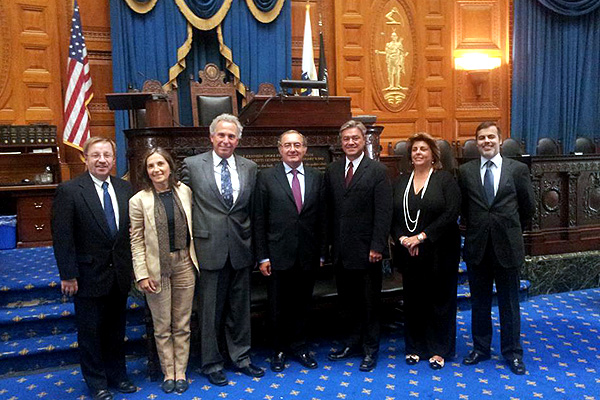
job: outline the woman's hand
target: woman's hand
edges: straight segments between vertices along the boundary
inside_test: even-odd
[[[149,278],[144,278],[138,282],[140,289],[147,293],[155,293],[158,287],[157,282]]]
[[[426,238],[426,234],[423,232],[419,234],[411,236],[403,236],[399,238],[399,243],[403,246],[408,249],[410,256],[417,256],[418,254],[419,244]]]

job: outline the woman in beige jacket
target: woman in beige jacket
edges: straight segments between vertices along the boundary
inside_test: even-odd
[[[129,210],[131,225],[131,242],[134,272],[138,287],[144,292],[153,318],[155,339],[164,379],[161,387],[165,393],[175,392],[182,393],[188,389],[186,371],[189,357],[190,339],[190,321],[198,263],[193,246],[191,214],[192,194],[190,188],[184,184],[176,181],[174,175],[175,165],[172,157],[165,149],[155,148],[146,153],[143,159],[140,180],[145,187],[129,200]]]

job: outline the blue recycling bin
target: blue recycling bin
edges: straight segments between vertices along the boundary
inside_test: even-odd
[[[17,215],[5,215],[0,217],[0,250],[9,249],[14,249],[16,246],[16,233]]]

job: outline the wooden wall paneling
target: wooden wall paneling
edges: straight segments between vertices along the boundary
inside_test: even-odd
[[[60,73],[54,59],[58,53],[58,32],[56,24],[57,12],[54,0],[11,0],[0,5],[1,35],[2,60],[0,63],[0,123],[13,124],[45,123],[56,124],[61,118],[60,83]]]
[[[510,100],[509,34],[508,14],[509,10],[509,0],[461,0],[455,2],[454,52],[459,52],[467,50],[482,50],[487,53],[501,58],[501,66],[487,73],[487,77],[481,88],[481,96],[477,96],[475,88],[466,71],[456,70],[454,82],[455,86],[455,95],[456,139],[462,142],[474,136],[474,130],[479,123],[486,120],[493,120],[498,122],[506,138],[509,130]]]

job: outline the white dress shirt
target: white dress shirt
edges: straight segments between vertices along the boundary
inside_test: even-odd
[[[112,184],[109,176],[106,180],[108,185],[107,189],[110,195],[113,207],[115,214],[116,225],[118,231],[119,225],[119,210],[116,193]],[[104,209],[104,190],[102,187],[103,182],[90,173],[93,182],[102,206]]]
[[[490,168],[493,176],[494,186],[494,196],[497,194],[501,172],[502,162],[502,158],[499,153],[490,160],[494,163]],[[488,159],[481,156],[481,162],[480,173],[482,185],[484,185],[484,178],[487,167],[486,164]]]
[[[235,203],[238,197],[240,190],[240,183],[234,155],[232,154],[228,159],[227,157],[228,169],[230,174],[233,192],[233,202]],[[222,193],[221,181],[221,177],[222,165],[220,165],[222,159],[213,149],[213,155],[214,173],[215,179],[219,192]]]
[[[360,163],[364,157],[365,155],[364,151],[363,151],[360,156],[353,161],[350,161],[346,156],[345,161],[346,159],[345,168],[345,172],[344,176],[348,175],[347,174],[350,162],[352,162],[353,166],[353,174],[355,174],[357,169],[358,169]]]
[[[298,173],[297,175],[300,185],[302,203],[304,204],[305,192],[305,181],[304,168],[302,162],[299,167],[295,169],[299,172]],[[292,185],[292,178],[293,180],[292,168],[284,162],[283,164],[287,179],[289,184],[291,189]]]

